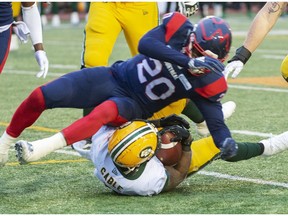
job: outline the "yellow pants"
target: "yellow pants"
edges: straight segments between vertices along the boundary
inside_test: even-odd
[[[12,2],[13,17],[16,17],[20,15],[21,9],[21,2]]]
[[[193,174],[201,169],[211,162],[215,158],[219,155],[220,151],[215,145],[215,144],[211,136],[209,136],[209,137],[194,141],[193,142],[191,146],[192,152],[192,158],[188,173],[188,175],[189,175]]]
[[[82,65],[86,67],[103,66],[108,65],[108,61],[113,49],[115,43],[119,34],[123,30],[124,34],[132,56],[136,55],[138,52],[138,43],[141,37],[147,32],[159,24],[159,16],[157,4],[156,2],[91,2],[88,17],[88,21],[85,28],[84,49],[82,55]]]
[[[155,112],[151,119],[159,119],[163,117],[168,116],[172,114],[177,114],[177,115],[181,114],[185,107],[187,102],[187,99],[182,99],[170,104],[156,113]]]

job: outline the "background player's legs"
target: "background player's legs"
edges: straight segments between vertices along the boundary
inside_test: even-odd
[[[0,33],[0,42],[1,40],[0,47],[0,75],[2,71],[6,62],[9,52],[11,39],[12,29],[12,27],[9,28],[9,29],[5,31]]]
[[[81,61],[82,67],[88,68],[98,66],[108,66],[108,61],[115,43],[119,34],[122,31],[121,26],[117,20],[114,15],[115,9],[112,2],[105,3],[99,2],[91,2],[90,5],[87,24],[86,23],[84,34],[84,43],[83,45],[84,49],[82,52]]]
[[[138,53],[138,45],[139,41],[145,33],[146,33],[150,30],[159,25],[159,15],[158,6],[156,2],[117,2],[117,17],[123,28],[124,34],[130,50],[131,55],[134,56]]]

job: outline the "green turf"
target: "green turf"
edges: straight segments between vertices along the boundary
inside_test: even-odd
[[[0,170],[0,214],[113,214],[117,213],[126,214],[268,214],[288,214],[287,204],[288,188],[277,186],[207,176],[200,173],[189,178],[173,191],[153,197],[129,197],[117,195],[110,191],[93,176],[93,165],[77,156],[54,153],[42,159],[43,164],[21,166],[16,164],[15,153],[12,148],[8,165]],[[81,46],[84,24],[78,27],[73,27],[66,24],[63,28],[54,29],[50,27],[45,28],[44,33],[45,46],[50,63],[50,71],[46,79],[37,79],[35,75],[38,69],[30,44],[22,44],[20,50],[10,53],[4,70],[0,77],[0,133],[5,130],[5,124],[9,122],[15,109],[24,98],[37,86],[54,79],[61,74],[76,70],[80,67]],[[226,121],[231,130],[245,130],[266,133],[278,134],[287,130],[286,108],[288,107],[287,92],[281,92],[246,90],[231,88],[222,101],[234,100],[238,106],[232,118]],[[249,161],[244,161],[236,163],[229,163],[222,161],[215,161],[204,169],[207,173],[216,172],[251,179],[256,179],[275,182],[288,183],[287,178],[288,169],[286,165],[288,153],[285,152],[269,158],[255,158]],[[287,35],[275,35],[269,34],[264,42],[254,54],[239,77],[269,77],[280,76],[279,69],[281,58],[287,54]],[[34,125],[59,130],[82,116],[82,111],[70,109],[57,109],[46,111]],[[233,31],[232,56],[235,50],[244,41],[244,34],[252,20],[240,14],[226,17]],[[129,52],[123,35],[120,35],[109,63],[119,60],[129,58]],[[49,136],[54,133],[30,129],[21,134],[21,139],[34,140]],[[233,137],[239,141],[260,141],[262,137],[233,133]],[[280,18],[274,30],[287,30],[287,18]],[[240,84],[245,86],[268,87],[287,90],[287,88],[254,84]],[[70,69],[60,69],[59,65],[64,65]],[[268,55],[280,58],[267,58]],[[48,163],[52,159],[56,163]],[[195,16],[191,21],[198,20]]]

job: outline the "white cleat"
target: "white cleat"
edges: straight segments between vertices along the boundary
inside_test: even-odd
[[[262,143],[264,146],[264,151],[262,155],[265,156],[270,156],[281,152],[287,149],[288,149],[288,131],[283,133],[269,138],[261,141],[259,142]]]
[[[204,122],[198,123],[196,125],[196,130],[197,134],[201,136],[202,137],[207,137],[211,134],[210,133],[207,126],[206,121],[202,121]]]
[[[70,19],[70,23],[73,25],[78,25],[80,22],[80,20],[78,12],[72,12],[71,15]]]
[[[230,118],[235,111],[236,107],[236,103],[232,101],[229,101],[222,104],[222,109],[224,120]],[[206,137],[210,135],[210,133],[207,126],[206,121],[196,124],[196,130],[197,134],[203,137]]]
[[[33,160],[30,159],[33,158],[33,154],[34,148],[33,150],[33,145],[29,143],[26,141],[21,140],[17,142],[16,141],[15,148],[16,152],[16,156],[18,160],[21,165],[26,164],[33,161]]]
[[[61,23],[60,16],[56,14],[55,13],[52,17],[52,22],[51,23],[53,27],[60,27]]]
[[[0,167],[2,167],[6,164],[8,160],[8,156],[9,148],[7,150],[6,146],[5,148],[0,145]]]
[[[232,101],[229,101],[222,104],[222,113],[223,111],[224,120],[226,120],[232,116],[232,115],[235,111],[236,107],[236,103]]]

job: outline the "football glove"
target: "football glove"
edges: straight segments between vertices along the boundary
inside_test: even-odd
[[[242,70],[244,65],[249,59],[251,56],[251,52],[243,46],[241,46],[236,50],[236,54],[229,60],[227,65],[223,73],[226,79],[227,79],[230,73],[233,72],[231,76],[232,78],[236,78]]]
[[[169,141],[173,142],[180,142],[182,146],[182,150],[185,151],[191,151],[191,147],[190,147],[192,143],[193,139],[189,131],[189,130],[186,129],[177,125],[173,125],[175,126],[170,126],[165,128],[162,130],[161,130],[160,134],[167,132],[167,131],[172,133],[176,136]]]
[[[47,59],[46,52],[42,50],[39,50],[35,52],[35,57],[38,64],[40,68],[40,71],[36,74],[37,78],[43,77],[44,78],[45,78],[48,72],[49,64],[48,57]]]
[[[199,6],[198,2],[194,1],[180,1],[182,2],[178,2],[179,12],[187,17],[189,17],[196,13],[198,11],[199,7]]]
[[[194,58],[189,61],[188,65],[189,67],[192,71],[192,73],[202,73],[206,70],[204,69],[208,70],[222,73],[224,70],[224,65],[217,59],[207,56],[201,56],[203,57]]]
[[[229,159],[237,154],[238,149],[238,145],[237,144],[234,140],[235,139],[230,138],[226,138],[222,143],[222,144],[220,148],[220,152],[221,150],[220,156],[222,160],[226,160]]]
[[[160,119],[160,127],[165,127],[169,126],[178,125],[186,128],[189,129],[190,127],[189,123],[183,118],[177,115],[173,114],[171,115],[170,115],[166,117]]]
[[[15,20],[12,25],[13,31],[17,36],[21,42],[26,43],[28,42],[28,37],[30,33],[30,31],[27,26],[25,22],[21,21],[16,22]]]
[[[233,61],[227,64],[223,72],[224,75],[226,80],[227,80],[230,73],[233,72],[231,76],[232,78],[236,78],[238,75],[242,70],[244,65],[240,60],[235,60],[237,61]]]

